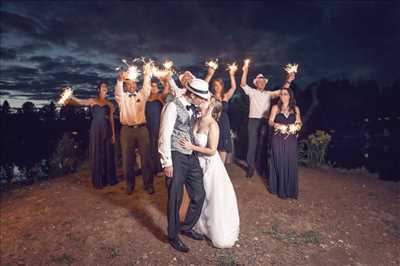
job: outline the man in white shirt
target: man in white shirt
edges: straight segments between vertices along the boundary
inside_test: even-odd
[[[245,94],[249,96],[250,101],[250,105],[248,125],[248,140],[247,163],[247,168],[246,177],[250,178],[254,175],[255,165],[255,160],[260,137],[259,135],[261,126],[263,121],[268,121],[271,99],[275,98],[280,96],[280,90],[270,91],[265,90],[268,80],[263,74],[258,74],[253,82],[256,88],[250,87],[247,83],[248,69],[248,65],[245,64],[242,69],[243,73],[241,80],[241,88],[244,90]],[[286,82],[284,86],[289,86],[292,79],[292,75]]]
[[[136,172],[135,168],[136,160],[136,156],[135,149],[138,148],[141,160],[141,164],[144,189],[150,194],[154,194],[153,176],[152,165],[150,160],[149,145],[149,134],[146,126],[145,111],[146,102],[150,94],[151,86],[150,87],[151,75],[151,71],[149,67],[145,67],[144,74],[143,88],[138,91],[135,80],[129,80],[126,72],[121,72],[118,76],[114,91],[116,100],[119,106],[120,112],[120,122],[122,126],[120,135],[124,177],[127,183],[126,193],[131,194],[135,187],[135,179]]]
[[[193,143],[193,130],[192,126],[195,119],[195,106],[207,101],[210,96],[208,89],[208,83],[200,79],[193,78],[186,87],[185,93],[181,96],[177,97],[166,105],[162,114],[158,149],[160,154],[162,166],[167,179],[168,189],[168,234],[169,242],[174,249],[183,252],[188,252],[188,248],[179,238],[179,232],[196,240],[203,240],[205,237],[192,230],[200,216],[205,196],[203,181],[203,173],[198,160],[197,154],[190,150],[185,149],[179,142],[182,138],[190,139]],[[190,198],[190,202],[183,225],[180,223],[179,214],[179,209],[182,202],[183,190],[183,185],[185,185]]]

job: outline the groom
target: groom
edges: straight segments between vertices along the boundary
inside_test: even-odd
[[[179,144],[179,140],[183,138],[193,141],[193,131],[192,127],[195,117],[195,107],[207,101],[210,96],[208,89],[208,83],[201,79],[194,78],[189,82],[185,94],[176,98],[171,102],[167,104],[162,114],[160,130],[159,145],[158,149],[161,157],[161,161],[168,183],[168,236],[170,245],[177,250],[183,252],[189,252],[188,247],[183,243],[179,237],[179,233],[196,240],[203,240],[204,236],[197,233],[192,229],[196,223],[200,216],[205,197],[205,193],[203,185],[203,175],[197,155],[190,150],[185,149]],[[182,202],[183,190],[183,185],[185,185],[190,198],[190,202],[184,222],[181,225],[179,217],[179,210]]]

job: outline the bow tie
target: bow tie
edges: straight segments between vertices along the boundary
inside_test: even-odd
[[[189,105],[187,105],[186,108],[189,112],[191,110],[195,113],[197,109],[195,105],[193,104]]]

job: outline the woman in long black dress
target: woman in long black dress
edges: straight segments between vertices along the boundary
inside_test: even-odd
[[[281,129],[287,129],[287,125],[297,126],[299,129],[301,126],[301,120],[300,111],[296,104],[292,90],[289,88],[282,88],[278,104],[273,106],[271,110],[271,114],[269,120],[269,124],[275,131],[272,137],[271,146],[272,151],[269,170],[268,188],[270,192],[277,195],[282,198],[293,198],[297,199],[298,195],[298,176],[297,153],[297,135],[286,133]]]
[[[103,188],[104,186],[117,184],[115,157],[114,153],[115,133],[115,129],[113,116],[114,108],[112,103],[106,99],[106,97],[108,90],[108,86],[106,82],[100,82],[97,88],[97,98],[79,99],[75,97],[71,97],[71,102],[83,106],[90,106],[92,115],[90,134],[89,154],[91,169],[91,177],[94,188],[99,189]]]
[[[223,110],[217,122],[219,126],[220,130],[219,140],[217,149],[222,160],[225,164],[227,153],[232,153],[232,145],[230,129],[230,124],[228,112],[228,103],[234,94],[237,87],[236,84],[235,75],[236,69],[230,69],[229,72],[231,84],[231,88],[225,92],[224,87],[224,81],[220,78],[213,80],[213,89],[214,97],[218,100],[223,103]]]
[[[162,109],[170,89],[168,82],[165,82],[165,80],[160,79],[164,87],[162,92],[159,91],[158,83],[155,81],[151,81],[151,90],[150,95],[146,103],[145,112],[146,120],[146,124],[149,132],[150,144],[150,152],[151,160],[153,163],[153,169],[154,175],[162,171],[160,159],[158,151],[158,143],[160,126],[161,114]]]

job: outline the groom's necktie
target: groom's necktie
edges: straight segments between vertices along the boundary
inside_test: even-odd
[[[195,105],[193,104],[189,104],[191,105],[187,105],[186,108],[188,111],[192,110],[193,114],[196,113],[196,109],[197,109]]]

